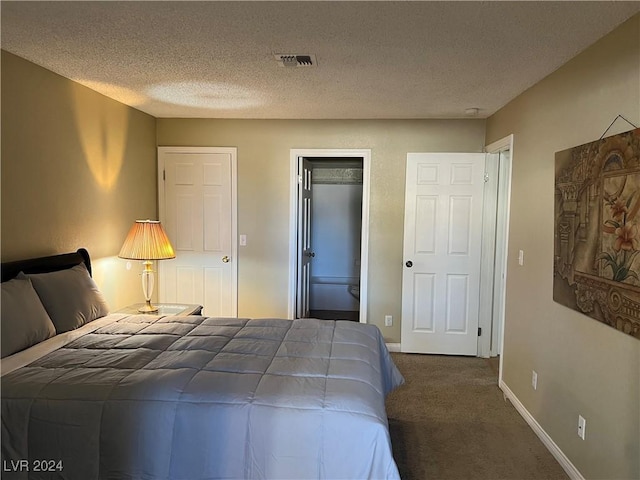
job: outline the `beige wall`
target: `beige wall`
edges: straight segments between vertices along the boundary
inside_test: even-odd
[[[162,146],[225,146],[238,148],[238,232],[248,236],[248,246],[239,248],[239,316],[267,316],[286,317],[288,312],[290,164],[290,150],[301,148],[366,148],[372,151],[371,168],[368,321],[379,326],[388,342],[400,342],[401,286],[405,167],[407,152],[451,151],[482,152],[485,131],[484,120],[406,120],[342,121],[158,119],[158,144]],[[392,327],[384,327],[384,314],[392,314],[396,320]]]
[[[159,145],[238,146],[239,232],[248,235],[248,245],[239,249],[239,314],[243,316],[283,316],[287,315],[290,148],[371,148],[372,154],[370,213],[369,321],[379,326],[388,342],[400,341],[400,326],[383,327],[385,313],[400,319],[405,160],[407,151],[480,151],[485,143],[485,122],[478,120],[334,121],[165,119],[156,120],[18,58],[2,52],[2,258],[9,259],[67,251],[86,245],[97,259],[100,284],[119,305],[138,300],[138,274],[124,271],[123,262],[114,258],[131,222],[138,217],[156,217],[155,134]],[[506,383],[586,478],[640,478],[640,341],[552,302],[554,152],[597,139],[618,113],[640,124],[640,17],[636,17],[506,106],[487,121],[486,144],[515,133],[503,376]],[[587,439],[583,442],[576,435],[578,413],[587,418]],[[531,370],[538,371],[538,391],[530,389]],[[525,266],[517,267],[517,250],[525,250]],[[628,129],[619,121],[610,134]]]
[[[510,103],[487,121],[487,143],[514,133],[513,166],[503,380],[581,473],[588,479],[640,479],[640,341],[552,301],[553,264],[554,176],[554,152],[597,140],[619,113],[640,126],[640,16],[636,16],[628,22]],[[576,433],[579,413],[587,419],[586,441],[579,439]],[[614,134],[633,128],[619,120],[608,134]],[[531,386],[532,369],[538,371],[538,388],[535,392]],[[524,267],[517,266],[518,249],[525,251]],[[508,75],[508,64],[503,72]]]
[[[136,218],[155,218],[157,214],[156,200],[155,119],[2,50],[1,215],[2,237],[2,261],[73,251],[80,247],[87,247],[94,261],[95,277],[113,310],[142,297],[137,265],[127,273],[124,260],[115,258],[130,226]]]

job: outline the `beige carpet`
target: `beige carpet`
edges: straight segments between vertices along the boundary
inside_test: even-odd
[[[436,480],[443,479],[476,480],[516,480],[567,479],[568,476],[511,404],[503,399],[503,395],[497,384],[497,374],[486,360],[472,357],[457,357],[392,353],[393,359],[407,382],[388,396],[386,403],[394,454],[402,480]]]

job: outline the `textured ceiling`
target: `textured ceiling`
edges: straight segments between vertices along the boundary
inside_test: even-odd
[[[479,117],[487,117],[640,10],[639,2],[470,2],[452,1],[384,2],[318,2],[302,1],[268,2],[114,1],[23,2],[4,0],[1,6],[2,48],[115,99],[157,117],[258,118],[463,118],[466,108],[479,108]],[[273,59],[276,53],[313,54],[318,65],[308,68],[282,67]]]

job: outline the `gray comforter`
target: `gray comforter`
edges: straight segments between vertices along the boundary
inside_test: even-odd
[[[161,317],[136,315],[124,318],[83,337],[2,378],[2,478],[129,479],[203,479],[218,478],[283,479],[323,478],[334,479],[399,479],[392,453],[384,402],[386,394],[404,381],[391,360],[378,327],[342,321],[259,319],[222,319],[199,317]]]

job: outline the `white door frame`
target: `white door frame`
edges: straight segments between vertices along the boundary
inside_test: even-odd
[[[512,134],[485,147],[485,153],[490,154],[497,154],[507,150],[511,153],[507,159],[501,159],[499,166],[497,192],[497,204],[505,208],[499,208],[496,218],[496,226],[494,234],[496,240],[495,247],[495,262],[491,262],[494,266],[489,274],[493,276],[493,294],[491,298],[492,308],[492,314],[487,317],[481,318],[481,326],[487,333],[479,337],[479,356],[488,357],[500,353],[499,377],[501,382],[502,376],[505,312],[505,299],[507,274],[508,237],[509,229],[511,186],[511,176],[513,157],[513,145],[514,135]],[[498,330],[497,335],[498,351],[494,336],[494,348],[491,348],[491,339],[493,332],[492,319]]]
[[[225,153],[230,155],[231,159],[231,246],[232,272],[232,283],[231,287],[232,315],[237,317],[238,311],[238,255],[237,232],[237,147],[184,147],[162,146],[157,149],[158,153],[157,157],[158,167],[158,206],[159,220],[162,221],[165,217],[165,186],[164,179],[165,161],[164,153],[182,154]]]
[[[290,217],[289,224],[290,228],[289,241],[289,294],[288,317],[294,320],[296,308],[297,247],[298,187],[298,157],[310,157],[363,158],[362,220],[361,233],[360,297],[359,323],[367,323],[368,283],[368,255],[369,233],[369,201],[370,183],[371,149],[290,149]]]

